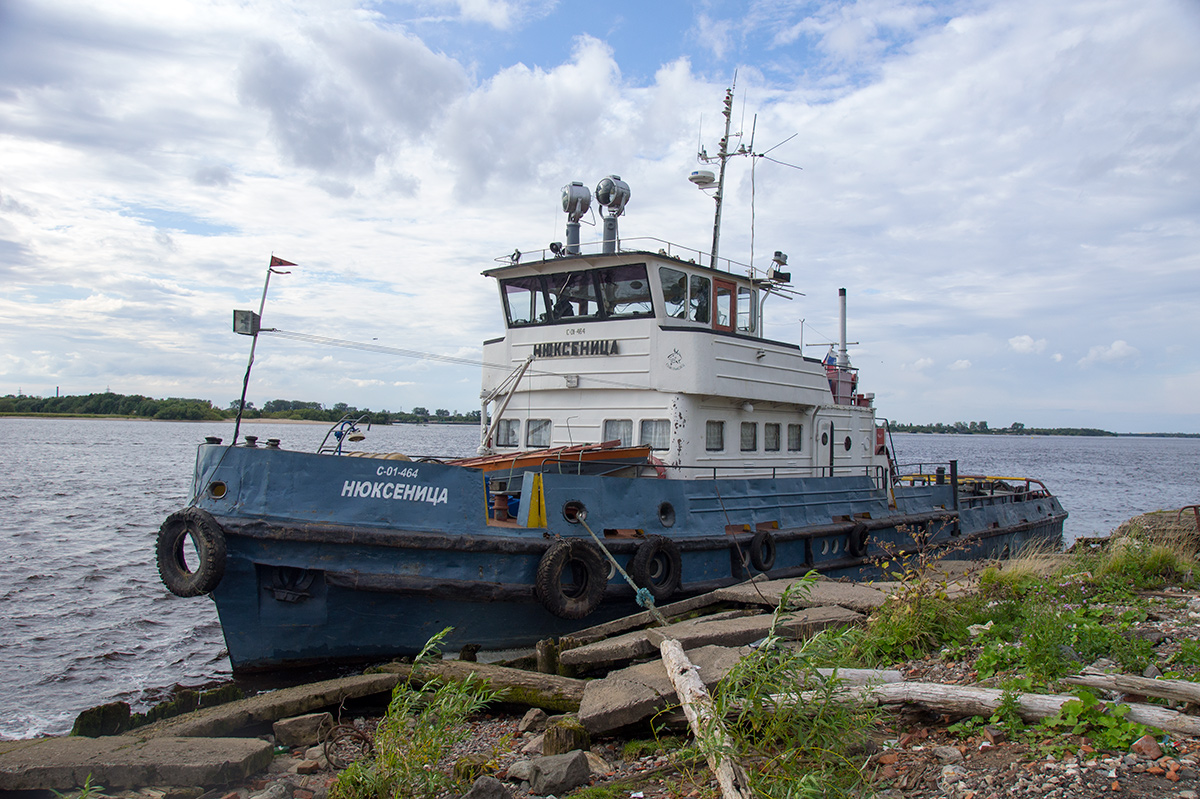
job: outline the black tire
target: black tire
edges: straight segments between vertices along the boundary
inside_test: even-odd
[[[677,591],[681,585],[682,569],[680,549],[674,541],[664,536],[652,535],[640,544],[629,564],[628,570],[631,577],[638,586],[649,590],[656,603],[664,601]]]
[[[773,568],[776,558],[776,543],[772,535],[766,531],[757,531],[752,539],[749,549],[751,563],[755,569],[761,572],[766,572]]]
[[[221,527],[209,513],[195,508],[188,508],[173,514],[164,521],[157,536],[156,551],[158,569],[163,583],[174,594],[181,597],[192,597],[209,593],[216,588],[224,574],[227,552],[225,537]],[[193,570],[184,558],[184,547],[190,537],[198,562]]]
[[[862,557],[866,555],[868,550],[868,545],[869,531],[865,524],[859,523],[854,526],[850,532],[848,539],[848,548],[852,556],[857,557]]]
[[[602,600],[607,580],[607,570],[603,556],[594,546],[584,541],[559,540],[552,544],[540,560],[536,572],[535,593],[539,601],[547,611],[558,617],[568,619],[581,619],[593,612]]]

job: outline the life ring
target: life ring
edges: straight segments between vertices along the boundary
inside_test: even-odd
[[[195,508],[188,508],[172,514],[162,524],[156,540],[156,554],[158,569],[163,583],[174,594],[181,597],[191,597],[210,593],[219,584],[225,570],[227,550],[224,534],[221,527],[209,513]],[[185,558],[184,547],[189,538],[194,548],[197,561],[193,569]]]
[[[755,569],[761,572],[767,572],[774,566],[776,557],[776,543],[773,537],[768,531],[760,530],[753,537],[749,546],[749,555],[751,563]]]
[[[602,600],[607,580],[607,571],[602,554],[592,545],[584,541],[557,540],[543,555],[537,566],[535,585],[535,595],[546,610],[558,617],[568,619],[582,619],[595,610]]]
[[[640,544],[629,564],[629,574],[637,585],[650,591],[656,602],[660,602],[668,598],[678,590],[681,584],[682,568],[680,549],[672,539],[659,535],[650,535]]]
[[[869,532],[866,524],[858,523],[852,529],[849,534],[848,541],[848,548],[851,555],[855,557],[862,557],[866,555],[868,550],[868,540]]]

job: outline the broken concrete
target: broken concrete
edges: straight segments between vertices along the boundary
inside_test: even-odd
[[[391,692],[399,680],[396,674],[365,674],[329,680],[311,684],[286,688],[209,708],[203,708],[186,715],[160,721],[132,731],[123,735],[141,738],[162,736],[179,737],[217,737],[231,734],[255,724],[272,723],[280,719],[297,716],[340,704],[343,700]]]
[[[290,747],[309,747],[318,742],[320,733],[323,728],[327,732],[333,728],[334,722],[332,714],[328,712],[319,712],[278,720],[273,725],[272,729],[278,744]]]
[[[686,649],[709,645],[742,646],[766,637],[772,622],[771,613],[747,617],[701,617],[659,628],[640,630],[566,651],[560,654],[560,661],[568,665],[599,669],[657,653],[659,642],[665,638],[677,640]],[[854,624],[864,620],[862,614],[840,607],[819,607],[786,614],[777,627],[777,633],[786,638],[801,638],[830,627]]]
[[[791,598],[791,608],[807,608],[837,606],[861,613],[868,614],[884,604],[888,598],[886,594],[870,586],[859,583],[844,583],[823,578],[816,581],[808,592],[796,592]],[[713,591],[714,597],[722,601],[761,605],[770,608],[777,607],[786,588],[798,581],[794,579],[749,582]]]
[[[244,779],[267,767],[274,752],[270,743],[254,738],[185,738],[161,736],[142,741],[127,734],[94,739],[81,737],[48,738],[0,743],[0,790],[69,789],[82,786],[90,775],[93,783],[112,789],[138,788],[151,785],[217,786]]]
[[[640,722],[678,701],[661,659],[611,672],[607,677],[589,682],[586,687],[579,713],[580,720],[590,734],[598,735]],[[712,687],[749,651],[744,648],[731,648],[716,646],[704,646],[688,652],[688,657],[699,669],[699,673],[706,686]]]

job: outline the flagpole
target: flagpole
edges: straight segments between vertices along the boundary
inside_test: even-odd
[[[240,429],[240,425],[243,415],[251,370],[253,365],[259,330],[261,326],[261,319],[264,309],[270,281],[271,274],[276,273],[275,266],[280,265],[295,266],[290,262],[284,261],[272,255],[267,271],[261,298],[258,323],[253,332],[252,343],[246,371],[244,377],[238,412],[235,423],[235,430],[231,445],[237,446]],[[289,271],[278,270],[278,274],[290,274]]]

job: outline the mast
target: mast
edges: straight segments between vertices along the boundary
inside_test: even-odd
[[[728,146],[731,124],[731,117],[734,87],[727,88],[724,104],[723,113],[725,119],[724,136],[720,139],[718,156],[719,164],[719,172],[717,188],[714,198],[716,206],[715,212],[713,238],[710,263],[711,269],[717,269],[720,230],[723,194],[726,166],[729,157]]]

